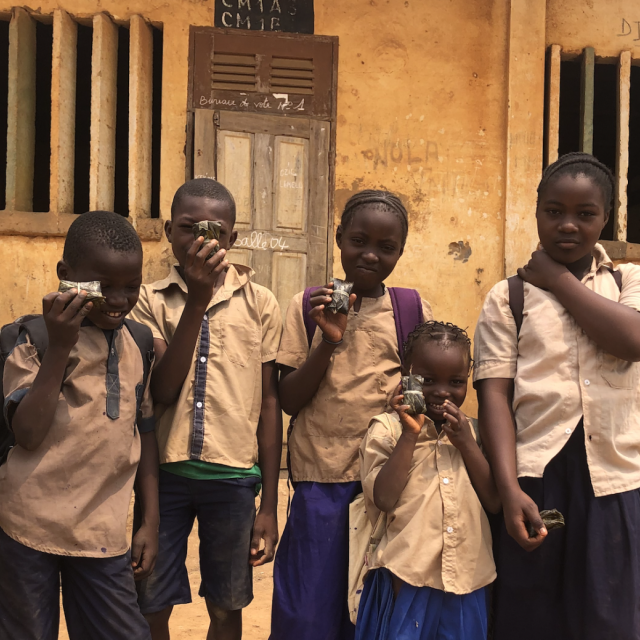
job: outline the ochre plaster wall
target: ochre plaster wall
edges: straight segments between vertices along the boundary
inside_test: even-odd
[[[596,56],[617,58],[621,50],[630,50],[633,57],[640,58],[640,4],[635,0],[548,0],[546,18],[547,28],[546,45],[557,44],[562,46],[563,52],[571,54],[580,53],[585,46],[595,47]]]

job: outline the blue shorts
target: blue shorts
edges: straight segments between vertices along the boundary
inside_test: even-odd
[[[252,568],[249,563],[252,532],[256,514],[255,501],[255,486],[260,478],[250,478],[234,480],[195,480],[160,470],[159,492],[160,520],[158,557],[153,573],[149,578],[138,583],[138,601],[143,614],[155,613],[173,605],[190,603],[192,599],[186,564],[188,539],[197,516],[198,522],[201,585],[198,594],[220,609],[230,611],[245,608],[253,600]]]
[[[60,584],[62,588],[63,606],[70,640],[151,640],[150,630],[138,607],[129,553],[117,557],[95,558],[53,555],[29,548],[12,539],[0,529],[0,640],[57,640],[60,616]]]

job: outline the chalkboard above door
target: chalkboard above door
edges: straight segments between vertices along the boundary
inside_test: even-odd
[[[314,0],[215,0],[215,16],[214,23],[216,27],[249,30],[314,34]]]

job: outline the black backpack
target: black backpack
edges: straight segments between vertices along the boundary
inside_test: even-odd
[[[21,331],[25,330],[36,349],[40,362],[48,346],[48,334],[43,316],[39,315],[25,315],[2,327],[0,331],[0,383],[3,378],[5,362],[15,346]],[[139,323],[125,318],[124,323],[139,349],[143,360],[143,382],[145,389],[153,360],[153,335],[149,328]],[[5,418],[4,410],[0,410],[0,466],[6,461],[9,451],[15,444],[15,438]],[[4,391],[3,389],[2,400],[4,409]]]

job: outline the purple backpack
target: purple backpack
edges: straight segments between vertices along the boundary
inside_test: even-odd
[[[411,331],[418,325],[424,322],[422,303],[419,293],[413,289],[393,287],[388,287],[392,304],[398,344],[398,349],[401,363],[404,364],[403,348]],[[303,318],[310,349],[317,325],[311,317],[311,305],[310,301],[311,293],[318,287],[307,287],[304,292],[302,301],[303,313]],[[288,444],[295,423],[296,415],[291,417],[287,433],[287,442]],[[291,478],[290,450],[287,446],[287,465],[289,478]]]

